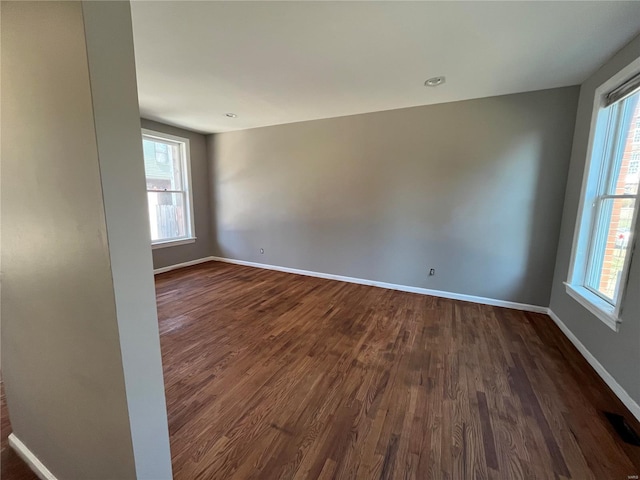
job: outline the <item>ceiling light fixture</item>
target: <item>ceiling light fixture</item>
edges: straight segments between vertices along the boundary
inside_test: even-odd
[[[233,113],[226,113],[225,116],[231,118],[237,118],[237,114]]]
[[[425,86],[432,87],[436,87],[445,83],[445,77],[443,76],[436,76],[438,77],[433,77],[426,80],[424,84]]]

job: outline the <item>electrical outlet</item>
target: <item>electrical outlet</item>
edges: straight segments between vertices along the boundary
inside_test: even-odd
[[[264,254],[264,248],[260,248],[260,254]]]
[[[432,267],[429,271],[429,276],[434,276],[435,274],[435,269],[433,268]]]

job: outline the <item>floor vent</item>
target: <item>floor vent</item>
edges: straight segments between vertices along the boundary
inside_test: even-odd
[[[623,416],[609,412],[604,412],[604,414],[620,437],[625,442],[635,446],[640,446],[640,437],[627,421],[625,420]]]

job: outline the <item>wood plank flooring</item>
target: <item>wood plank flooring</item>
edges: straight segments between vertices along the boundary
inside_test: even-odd
[[[175,479],[534,479],[623,479],[640,474],[640,450],[619,440],[600,412],[604,409],[623,414],[638,429],[634,419],[547,316],[506,309],[227,264],[212,262],[156,276],[156,284],[174,473]]]
[[[8,444],[8,437],[13,432],[10,424],[3,382],[0,379],[0,478],[4,480],[38,480],[38,477]]]

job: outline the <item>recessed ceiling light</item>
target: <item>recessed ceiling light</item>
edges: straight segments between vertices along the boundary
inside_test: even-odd
[[[237,114],[233,113],[226,113],[225,116],[231,118],[236,118],[237,116]]]
[[[445,83],[445,77],[443,76],[436,76],[438,77],[433,77],[426,80],[424,84],[426,86],[432,87],[436,87]]]

